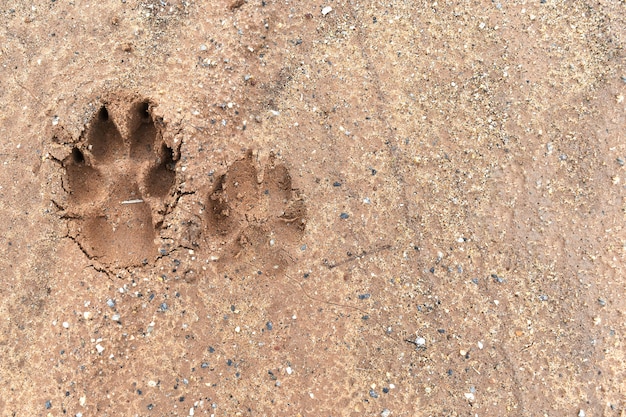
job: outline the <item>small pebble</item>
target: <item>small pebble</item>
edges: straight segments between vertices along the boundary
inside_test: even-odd
[[[369,392],[370,397],[375,398],[379,398],[379,396],[372,388]]]
[[[45,404],[45,408],[48,409],[50,409],[52,406],[52,404],[50,400],[47,400]]]
[[[115,301],[112,299],[108,299],[107,302],[107,306],[111,308],[113,308],[115,305]]]
[[[578,415],[578,417],[585,417],[586,415],[585,411],[581,409],[580,408]]]
[[[268,321],[266,324],[267,331],[268,330],[272,331],[271,330],[273,329],[273,325],[271,321]]]
[[[603,299],[599,298],[598,301],[599,305],[604,307],[605,305],[606,307],[606,301]]]
[[[623,158],[618,157],[616,160],[616,161],[620,166],[624,166],[625,162]]]
[[[98,353],[102,353],[105,349],[102,345],[98,344],[96,345],[96,349]]]
[[[541,301],[546,301],[548,300],[548,296],[546,295],[540,295],[539,298]]]
[[[115,314],[110,318],[114,321],[119,321],[120,319],[120,314],[116,314],[118,313]]]
[[[168,308],[167,302],[166,304],[165,302],[161,304],[160,307],[161,311],[166,311]]]
[[[69,322],[65,321],[62,324],[62,326],[66,329],[68,329],[70,325],[69,326]]]
[[[328,6],[327,6],[323,8],[321,12],[323,16],[325,16],[331,12],[333,10],[332,7]]]
[[[419,347],[424,347],[426,344],[426,339],[422,337],[417,337],[415,341],[415,344]]]
[[[363,294],[358,295],[358,298],[361,300],[369,299],[371,296],[371,294],[367,293]]]
[[[349,215],[346,213],[341,213],[340,216],[341,219],[345,219],[344,220],[349,218]]]
[[[389,417],[391,415],[391,411],[389,409],[385,409],[380,413],[381,417]]]

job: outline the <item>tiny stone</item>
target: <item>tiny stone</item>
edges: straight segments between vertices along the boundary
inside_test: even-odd
[[[381,417],[389,417],[391,415],[391,411],[387,409],[385,409],[380,413]]]
[[[161,304],[160,307],[161,311],[166,311],[168,308],[167,302],[166,304],[165,302]]]
[[[52,404],[50,400],[47,400],[45,404],[45,408],[48,409],[50,409],[52,406]]]
[[[287,374],[290,375],[294,372],[293,371],[291,367],[287,367],[286,370]]]
[[[384,387],[382,390],[384,394],[385,392],[385,394],[389,393],[389,389],[388,387]]]
[[[112,299],[108,299],[107,302],[108,307],[113,308],[115,305],[115,301]]]
[[[603,299],[599,298],[598,301],[599,305],[604,307],[605,305],[606,307],[606,301]]]
[[[67,329],[68,329],[70,325],[69,326],[69,322],[65,321],[62,324],[63,327]]]
[[[369,395],[373,398],[379,398],[379,396],[372,388],[369,392]]]
[[[586,415],[585,411],[581,409],[580,408],[578,415],[578,417],[585,417]]]
[[[418,347],[421,347],[425,346],[426,343],[426,339],[422,337],[417,337],[415,341],[415,342]]]
[[[273,325],[271,321],[268,321],[266,324],[267,331],[268,330],[272,331],[271,330],[273,329]]]
[[[616,160],[616,161],[620,166],[624,166],[625,162],[623,158],[618,157]]]
[[[98,344],[96,346],[96,351],[97,349],[98,353],[102,353],[105,349],[102,345]]]
[[[201,365],[201,368],[205,369],[209,367],[209,364],[207,362],[203,362]]]
[[[341,187],[342,184],[340,184],[342,183],[337,181],[333,183],[333,186],[336,187]]]
[[[469,401],[471,402],[475,400],[475,397],[473,393],[464,393],[465,398]]]
[[[344,220],[349,218],[349,215],[346,213],[341,213],[340,216],[341,219],[345,219]]]
[[[331,12],[333,10],[332,7],[328,6],[327,6],[323,8],[321,12],[323,16],[325,16]]]
[[[539,298],[541,301],[546,301],[548,300],[548,296],[546,295],[540,295]]]
[[[110,318],[114,321],[119,321],[120,319],[120,314],[116,314],[118,313],[115,314]]]
[[[358,295],[358,298],[361,300],[369,299],[371,296],[371,294],[367,293],[363,294]]]

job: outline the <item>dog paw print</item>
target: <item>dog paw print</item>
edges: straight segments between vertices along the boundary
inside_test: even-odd
[[[253,152],[248,152],[243,158],[232,163],[222,175],[218,176],[206,201],[206,225],[205,234],[210,240],[209,245],[213,253],[213,257],[229,267],[246,264],[258,271],[264,270],[270,272],[284,267],[293,260],[293,254],[304,232],[306,221],[306,206],[298,190],[293,188],[290,174],[285,166],[277,162],[275,156],[271,155],[260,179]]]
[[[153,261],[158,254],[156,240],[168,202],[176,181],[174,152],[163,140],[161,121],[153,115],[150,102],[146,100],[130,103],[125,110],[110,114],[106,105],[102,106],[93,117],[81,138],[63,162],[66,172],[66,183],[69,189],[67,216],[70,220],[70,235],[90,258],[96,259],[104,265],[115,267],[137,266]]]

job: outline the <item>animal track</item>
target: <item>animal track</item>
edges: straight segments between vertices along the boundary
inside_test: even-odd
[[[149,100],[141,100],[130,104],[114,118],[104,104],[93,117],[82,137],[63,161],[69,192],[67,216],[70,220],[70,234],[89,257],[95,258],[107,266],[126,267],[144,264],[155,259],[157,255],[156,239],[166,207],[166,200],[172,190],[176,180],[174,151],[163,141],[161,121],[153,115]]]
[[[306,206],[298,191],[293,189],[290,174],[285,166],[276,162],[275,156],[271,155],[260,180],[252,152],[248,152],[244,157],[231,164],[223,175],[218,177],[206,201],[206,223],[205,234],[210,240],[211,249],[218,254],[221,262],[231,265],[249,264],[257,270],[274,270],[284,267],[291,259],[289,252],[294,249],[302,236],[306,223]]]

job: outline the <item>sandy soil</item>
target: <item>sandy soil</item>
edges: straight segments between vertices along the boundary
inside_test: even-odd
[[[0,269],[0,414],[4,416],[361,416],[626,416],[625,280],[626,140],[626,7],[623,1],[338,1],[319,3],[290,1],[74,0],[7,1],[0,6],[0,217],[2,221]]]

